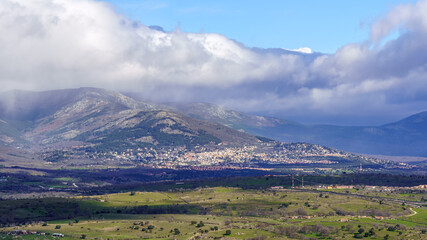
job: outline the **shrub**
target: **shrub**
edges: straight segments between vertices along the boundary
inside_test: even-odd
[[[61,227],[61,225],[56,225],[55,229],[60,229]]]
[[[298,208],[295,212],[296,215],[301,216],[306,216],[307,214],[307,212],[303,209],[302,208]]]

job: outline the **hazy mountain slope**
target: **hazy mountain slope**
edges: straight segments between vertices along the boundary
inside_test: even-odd
[[[85,100],[96,99],[105,103],[113,104],[115,107],[120,106],[124,109],[127,108],[152,109],[156,107],[150,104],[139,102],[131,98],[125,96],[119,93],[102,89],[92,88],[80,88],[74,89],[55,90],[38,92],[34,91],[23,91],[17,90],[5,92],[0,95],[0,118],[29,121],[33,121],[53,114],[65,106],[74,104]]]
[[[314,133],[312,142],[335,147],[348,151],[372,154],[411,156],[427,156],[427,149],[424,147],[427,146],[427,113],[423,112],[414,115],[394,123],[386,124],[381,126],[365,127],[350,127],[328,126],[315,126],[307,129]]]
[[[249,129],[251,129],[275,127],[279,125],[287,126],[287,125],[295,127],[303,125],[294,122],[285,120],[271,117],[256,116],[232,110],[225,107],[213,104],[207,103],[167,103],[168,106],[170,106],[177,111],[184,113],[192,117],[220,123],[234,128],[239,129],[250,132]]]
[[[7,145],[13,144],[22,141],[21,137],[21,133],[13,126],[6,121],[0,119],[0,143]]]
[[[294,122],[276,118],[256,116],[234,111],[217,105],[202,103],[183,103],[177,104],[171,104],[176,110],[197,118],[213,121],[256,135],[268,137],[276,140],[288,142],[308,142],[332,147],[353,152],[371,154],[392,155],[427,156],[427,120],[427,112],[416,114],[397,122],[379,126],[369,126],[365,127],[355,126],[311,125],[305,125]]]

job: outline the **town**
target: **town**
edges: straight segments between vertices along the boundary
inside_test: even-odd
[[[209,167],[224,168],[248,168],[267,169],[285,167],[292,168],[298,172],[298,166],[314,167],[320,171],[335,168],[348,168],[359,169],[360,164],[367,164],[371,169],[380,166],[388,166],[392,168],[409,169],[413,166],[403,163],[398,163],[345,152],[321,146],[302,143],[294,143],[290,144],[273,142],[274,143],[263,143],[257,146],[230,146],[211,144],[213,145],[196,146],[190,149],[183,146],[167,147],[143,147],[124,149],[121,151],[94,151],[82,146],[77,146],[69,150],[56,151],[43,153],[40,157],[50,164],[65,164],[72,159],[72,167],[77,166],[79,162],[75,159],[84,159],[81,164],[86,164],[130,166],[142,166],[158,168]],[[302,171],[313,171],[306,168]]]

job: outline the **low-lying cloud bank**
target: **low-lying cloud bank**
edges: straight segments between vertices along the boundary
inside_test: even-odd
[[[277,49],[272,50],[252,49],[218,34],[165,32],[153,29],[119,15],[107,3],[90,0],[41,0],[37,1],[19,0],[1,0],[0,5],[0,83],[2,90],[19,89],[38,90],[87,86],[100,87],[131,92],[142,92],[146,98],[164,101],[208,101],[225,104],[230,107],[253,112],[279,112],[286,116],[302,119],[308,116],[331,118],[339,116],[348,120],[371,116],[380,122],[381,116],[398,117],[427,109],[427,58],[427,1],[420,1],[416,4],[397,6],[385,16],[372,24],[370,38],[366,42],[344,45],[333,55],[315,54],[306,54]],[[399,38],[384,41],[394,31],[400,31]]]

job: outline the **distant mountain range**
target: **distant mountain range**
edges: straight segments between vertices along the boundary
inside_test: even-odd
[[[396,166],[389,161],[365,157],[322,146],[305,143],[281,143],[265,137],[297,136],[299,130],[309,128],[293,122],[272,118],[248,115],[211,104],[196,103],[192,104],[155,104],[139,101],[114,91],[94,88],[80,88],[39,92],[19,91],[12,91],[0,94],[0,162],[8,162],[8,167],[18,163],[31,166],[36,163],[40,166],[67,167],[114,166],[135,166],[139,164],[154,166],[222,166],[241,167],[262,166],[267,167],[285,165],[323,169],[333,167],[358,169],[361,162],[367,167],[378,168]],[[303,135],[294,140],[306,140]]]
[[[422,156],[427,157],[427,112],[422,112],[408,117],[399,121],[379,126],[347,126],[325,125],[306,125],[295,122],[277,118],[271,117],[256,116],[236,111],[212,104],[206,103],[170,103],[171,106],[181,112],[196,118],[217,122],[245,132],[270,138],[280,141],[289,142],[306,142],[323,145],[357,153],[382,155],[405,156]]]

